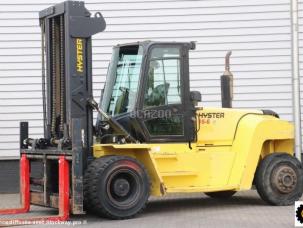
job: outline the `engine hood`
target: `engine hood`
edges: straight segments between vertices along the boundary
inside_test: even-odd
[[[197,107],[196,115],[197,121],[197,143],[206,146],[218,145],[219,146],[227,145],[231,145],[239,122],[244,116],[251,114],[264,115],[262,110],[235,109],[223,108],[207,108]]]

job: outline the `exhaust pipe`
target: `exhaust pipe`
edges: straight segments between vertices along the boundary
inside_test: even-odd
[[[232,51],[228,51],[225,57],[225,70],[222,76],[221,77],[221,97],[222,107],[225,108],[232,108],[233,92],[233,75],[230,71],[230,57],[232,53]]]

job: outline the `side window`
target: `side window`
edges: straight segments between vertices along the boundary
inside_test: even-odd
[[[152,107],[175,105],[182,104],[181,93],[181,65],[180,48],[176,47],[159,47],[152,49],[149,65],[147,84],[146,83],[144,94],[144,108],[147,108],[153,111]],[[151,136],[180,136],[184,135],[184,126],[183,115],[179,113],[174,113],[169,109],[165,109],[169,111],[164,113],[167,115],[160,115],[160,110],[158,110],[157,117],[148,119],[144,123]]]
[[[150,134],[150,135],[155,136],[164,135],[175,136],[182,135],[184,134],[183,123],[183,116],[176,115],[174,116],[162,118],[158,118],[152,119],[145,121],[146,126]]]
[[[151,54],[151,58],[149,63],[148,78],[147,86],[145,87],[144,98],[144,107],[148,107],[168,105],[173,104],[181,104],[181,93],[180,70],[180,52],[179,48],[154,48]]]

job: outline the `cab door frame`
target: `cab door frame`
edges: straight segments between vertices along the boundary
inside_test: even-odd
[[[190,47],[189,43],[162,43],[150,44],[147,48],[147,50],[141,77],[140,82],[140,94],[143,95],[138,98],[137,108],[136,112],[143,115],[139,115],[135,118],[141,127],[146,142],[192,142],[196,140],[195,125],[195,109],[193,104],[190,99],[189,74],[189,51]],[[149,64],[151,60],[151,53],[154,48],[169,48],[171,47],[179,48],[180,52],[180,74],[181,104],[162,105],[162,106],[148,108],[144,108],[144,97],[145,89],[147,85],[148,78]],[[150,116],[147,116],[143,113],[148,110],[151,109],[154,111],[158,111],[163,110],[164,112],[168,110],[175,115],[183,115],[183,135],[151,135],[148,130],[144,121],[152,119]]]

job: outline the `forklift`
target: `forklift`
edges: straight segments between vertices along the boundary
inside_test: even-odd
[[[57,216],[35,217],[24,219],[45,221],[50,220],[63,221],[69,219],[70,213],[75,215],[90,212],[102,217],[113,219],[126,219],[134,217],[144,209],[150,196],[162,196],[172,193],[186,193],[201,192],[215,198],[231,198],[237,191],[249,190],[255,186],[261,198],[271,205],[291,205],[301,197],[303,189],[303,176],[302,165],[294,156],[294,130],[292,124],[279,118],[275,112],[268,110],[248,110],[231,108],[232,78],[228,63],[222,82],[223,108],[210,108],[197,105],[201,100],[201,94],[196,91],[190,91],[189,78],[189,52],[195,50],[195,42],[163,42],[147,41],[118,45],[114,47],[104,87],[99,104],[93,99],[92,84],[92,35],[104,31],[106,24],[100,12],[93,16],[85,7],[83,2],[67,1],[41,11],[39,15],[42,34],[42,81],[44,136],[40,138],[30,138],[28,122],[20,122],[20,175],[21,207],[17,208],[0,210],[0,214],[12,214],[29,212],[31,204],[59,209]],[[97,121],[93,123],[93,110],[97,111]],[[229,63],[230,52],[225,62]]]

